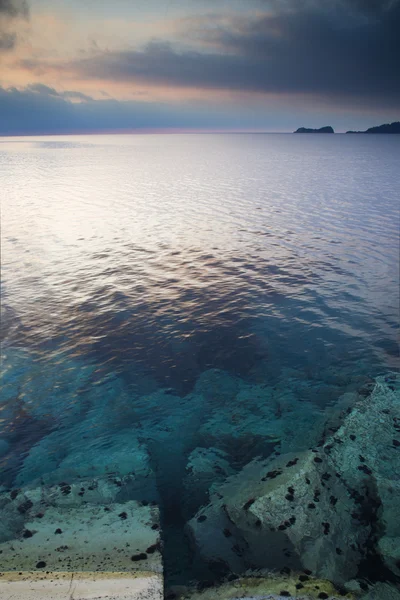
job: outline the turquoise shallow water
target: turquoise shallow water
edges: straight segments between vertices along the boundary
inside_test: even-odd
[[[2,201],[2,357],[3,385],[0,427],[0,484],[6,492],[18,486],[50,484],[93,476],[135,476],[128,496],[161,505],[167,577],[173,582],[209,578],[208,567],[197,557],[185,525],[210,499],[210,490],[257,458],[314,448],[345,394],[362,394],[379,374],[398,370],[399,266],[399,177],[400,139],[396,136],[238,135],[83,136],[0,139],[0,186]]]

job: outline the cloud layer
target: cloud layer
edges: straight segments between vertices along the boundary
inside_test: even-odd
[[[384,2],[376,0],[338,0],[332,3],[298,0],[290,2],[281,2],[279,11],[249,18],[244,16],[228,26],[204,30],[203,38],[213,50],[206,52],[188,50],[178,52],[171,43],[154,41],[141,50],[101,53],[63,66],[83,77],[112,81],[128,81],[184,87],[272,93],[304,93],[335,99],[342,98],[357,99],[364,104],[393,106],[400,107],[400,83],[398,58],[400,54],[400,1]]]
[[[13,26],[15,20],[21,17],[26,18],[29,16],[29,9],[26,0],[0,0],[0,52],[8,51],[15,47],[17,39],[17,35],[14,30]]]
[[[241,128],[252,122],[269,124],[274,110],[278,129],[279,97],[292,114],[317,113],[323,106],[328,117],[344,111],[370,115],[370,120],[349,123],[351,129],[380,123],[373,115],[384,115],[384,120],[397,120],[400,109],[400,82],[398,63],[400,51],[400,0],[251,0],[240,10],[233,11],[230,5],[197,0],[192,6],[199,6],[199,14],[188,13],[160,28],[159,17],[151,36],[151,22],[146,21],[148,35],[137,39],[133,33],[132,45],[127,41],[128,23],[124,29],[123,43],[116,45],[121,18],[103,22],[101,44],[92,35],[96,28],[96,13],[90,23],[90,43],[86,48],[76,46],[88,33],[89,27],[76,16],[81,37],[74,35],[72,28],[62,29],[63,42],[51,34],[43,38],[59,45],[51,51],[37,41],[32,53],[29,44],[22,50],[14,49],[17,39],[14,29],[19,19],[29,16],[25,0],[0,0],[0,51],[7,60],[9,88],[0,89],[0,109],[7,118],[0,119],[0,132],[93,130],[170,127],[197,127],[222,128],[230,126]],[[264,103],[264,119],[252,118],[252,110]],[[323,120],[303,124],[317,127],[332,122]],[[53,30],[51,18],[48,13],[42,19]],[[229,111],[220,109],[226,98],[229,102]],[[125,101],[133,97],[142,98],[143,102]],[[109,35],[111,48],[103,42]],[[32,1],[32,23],[35,14]],[[131,32],[137,32],[137,22]]]

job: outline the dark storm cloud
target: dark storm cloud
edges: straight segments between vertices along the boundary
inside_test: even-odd
[[[12,17],[16,17],[21,15],[23,16],[27,16],[29,12],[28,5],[25,0],[0,0],[0,15],[6,15]]]
[[[341,98],[375,106],[400,106],[400,84],[399,67],[400,45],[400,0],[338,0],[330,2],[322,0],[281,0],[271,3],[275,10],[257,17],[241,16],[232,21],[232,25],[196,30],[196,40],[201,33],[208,46],[208,52],[178,51],[169,43],[152,42],[141,51],[108,52],[70,64],[64,68],[76,70],[82,77],[104,79],[112,81],[135,81],[175,86],[266,92],[312,94],[334,100]]]
[[[29,14],[29,10],[27,2],[24,0],[0,0],[0,52],[11,50],[16,45],[17,37],[13,27],[13,22],[15,19],[20,17],[27,18]]]

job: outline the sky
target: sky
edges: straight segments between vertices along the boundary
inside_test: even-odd
[[[316,127],[331,125],[336,131],[357,130],[400,119],[400,0],[0,0],[0,135],[103,132],[214,130],[287,132],[301,126]]]

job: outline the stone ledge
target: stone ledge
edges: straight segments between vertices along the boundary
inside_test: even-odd
[[[0,597],[4,600],[161,600],[163,595],[163,584],[162,575],[144,571],[138,571],[134,573],[118,572],[48,572],[44,573],[23,571],[25,572],[0,572]]]

